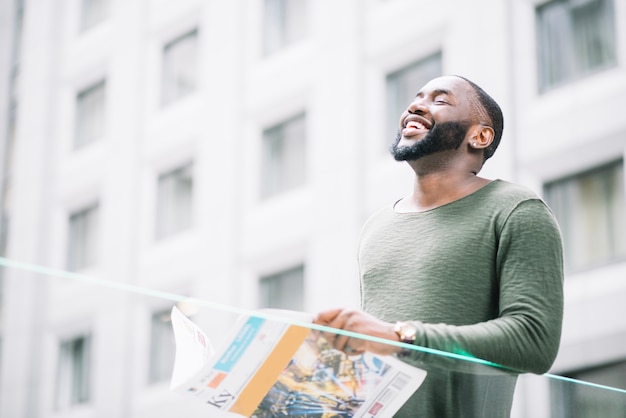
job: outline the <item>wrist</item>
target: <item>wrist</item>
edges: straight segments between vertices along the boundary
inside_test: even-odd
[[[400,342],[413,345],[416,340],[417,330],[415,326],[409,322],[399,321],[394,324],[394,330]],[[412,350],[405,348],[400,348],[399,356],[405,356],[409,354]]]
[[[400,341],[404,343],[410,344],[414,344],[416,340],[417,329],[414,325],[408,322],[399,321],[394,324],[394,331],[397,335]]]

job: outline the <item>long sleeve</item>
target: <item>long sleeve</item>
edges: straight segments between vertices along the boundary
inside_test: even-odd
[[[427,212],[401,215],[388,207],[371,217],[364,227],[360,242],[359,253],[363,306],[366,311],[386,321],[412,321],[418,329],[416,345],[475,357],[523,372],[543,373],[549,369],[557,353],[560,340],[563,304],[563,271],[561,234],[553,214],[543,201],[526,189],[503,181],[494,181],[480,190],[460,200]]]
[[[417,319],[414,323],[419,329],[416,344],[445,351],[467,354],[523,372],[544,373],[551,367],[559,347],[563,309],[563,275],[561,235],[554,219],[548,208],[540,200],[527,200],[520,203],[505,221],[497,242],[496,265],[498,281],[498,317],[484,322],[462,326],[423,323]],[[467,302],[472,300],[471,289],[467,289]]]

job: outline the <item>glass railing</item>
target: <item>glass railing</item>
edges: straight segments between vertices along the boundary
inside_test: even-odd
[[[397,416],[416,417],[570,417],[609,418],[626,416],[626,389],[554,375],[520,374],[501,366],[470,357],[342,331],[311,323],[309,315],[270,310],[247,310],[228,304],[225,289],[206,290],[174,288],[169,284],[129,284],[132,280],[111,274],[105,279],[0,258],[4,289],[2,302],[0,408],[1,417],[227,417],[231,416],[280,417],[388,417],[395,408],[402,407]],[[399,352],[389,356],[349,351],[357,340],[367,341],[381,352]],[[172,311],[175,306],[179,323],[174,334]],[[194,293],[203,293],[205,297],[193,297]],[[337,351],[334,342],[345,348]]]

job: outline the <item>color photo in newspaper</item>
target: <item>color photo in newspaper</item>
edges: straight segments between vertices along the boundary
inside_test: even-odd
[[[288,323],[251,316],[240,319],[234,333],[223,349],[213,354],[205,348],[208,340],[198,327],[173,308],[172,317],[177,347],[176,363],[172,380],[172,389],[195,398],[212,407],[245,417],[266,418],[293,416],[363,418],[390,418],[418,388],[426,377],[426,372],[402,362],[392,356],[379,356],[368,353],[356,356],[346,356],[343,352],[333,349],[318,332]],[[204,360],[192,368],[185,359],[200,357],[186,354],[194,350],[205,354]],[[188,378],[181,375],[180,368],[187,368]],[[187,347],[194,343],[197,347]]]

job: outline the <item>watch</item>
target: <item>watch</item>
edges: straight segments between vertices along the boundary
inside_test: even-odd
[[[394,330],[399,337],[401,342],[409,344],[414,344],[416,340],[417,328],[410,323],[401,321],[397,321],[394,326]]]

